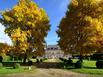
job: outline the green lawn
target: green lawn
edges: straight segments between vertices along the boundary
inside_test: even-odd
[[[48,59],[43,62],[61,62],[61,60],[57,59]]]
[[[92,61],[85,60],[82,62],[84,62],[83,64],[83,68],[79,69],[73,68],[68,69],[74,72],[82,73],[87,74],[99,75],[103,75],[103,69],[97,69],[95,63],[96,65],[96,61]],[[78,60],[74,59],[73,62],[76,62]]]
[[[89,68],[91,69],[87,68],[89,69],[81,68],[83,69],[70,69],[74,72],[76,72],[86,74],[99,75],[103,75],[103,69],[93,69]]]
[[[35,67],[32,67],[32,70],[30,70],[29,71],[28,66],[23,67],[25,66],[21,66],[21,67],[17,69],[13,69],[12,67],[6,67],[0,68],[0,75],[12,74],[17,73],[22,73],[35,71]]]
[[[92,61],[84,60],[83,63],[84,61],[83,66],[84,67],[80,69],[76,69],[75,67],[69,67],[65,69],[69,69],[67,70],[80,73],[88,74],[97,75],[103,75],[103,69],[97,69],[95,63],[96,65],[96,61]],[[0,75],[3,74],[3,75],[7,74],[11,74],[14,73],[12,74],[17,73],[29,72],[34,72],[36,70],[34,66],[33,66],[31,71],[29,69],[28,71],[28,66],[22,66],[18,69],[14,69],[11,67],[4,67],[0,69]],[[45,60],[44,62],[62,62],[58,59],[47,59],[49,60]],[[73,59],[74,64],[78,59]],[[9,64],[10,64],[10,63],[9,62]]]

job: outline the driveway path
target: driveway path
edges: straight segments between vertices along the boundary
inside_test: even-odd
[[[29,73],[15,74],[9,74],[4,76],[0,76],[1,77],[103,77],[103,76],[93,76],[82,74],[77,73],[66,70],[58,69],[52,69],[54,68],[50,69],[52,68],[48,69],[41,68],[37,69],[34,73],[32,72],[33,73]]]

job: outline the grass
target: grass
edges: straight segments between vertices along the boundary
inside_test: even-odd
[[[0,75],[12,74],[23,73],[27,72],[31,72],[35,71],[35,68],[32,68],[32,70],[29,70],[27,66],[21,66],[21,67],[17,69],[13,69],[12,67],[4,67],[0,69]]]
[[[83,68],[79,69],[77,69],[74,67],[68,67],[67,69],[71,71],[80,73],[85,74],[99,75],[103,75],[103,69],[97,69],[95,63],[96,65],[96,61],[91,61],[86,60],[82,61],[85,62],[83,64]],[[18,69],[14,69],[11,67],[4,67],[0,69],[0,75],[4,74],[2,75],[9,74],[21,73],[30,72],[34,72],[35,70],[34,65],[31,71],[27,69],[29,67],[27,66],[22,66]],[[58,59],[50,59],[43,61],[46,62],[52,62],[50,61],[55,62],[62,62]],[[78,59],[73,59],[74,64]],[[11,64],[9,63],[7,63],[7,64]],[[5,64],[6,64],[6,63],[5,63]]]
[[[99,75],[103,75],[103,69],[87,69],[83,68],[81,69],[72,69],[73,72],[76,72],[86,74]]]
[[[58,59],[48,59],[43,62],[62,62]]]
[[[97,69],[95,63],[96,65],[96,61],[92,61],[84,60],[83,63],[84,61],[83,66],[83,68],[79,69],[74,68],[68,69],[74,72],[76,72],[86,74],[99,75],[103,75],[103,69]],[[73,62],[76,62],[78,60],[74,59]]]

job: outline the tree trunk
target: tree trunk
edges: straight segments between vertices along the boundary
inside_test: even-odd
[[[83,61],[83,56],[81,55],[80,54],[80,58],[79,58],[82,63]]]
[[[23,64],[25,64],[27,59],[27,54],[25,53],[24,57]]]

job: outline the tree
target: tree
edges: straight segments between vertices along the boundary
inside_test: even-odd
[[[2,14],[2,16],[1,21],[4,26],[6,27],[5,31],[12,40],[15,47],[15,50],[17,50],[17,52],[24,52],[25,54],[25,58],[24,62],[25,62],[27,57],[31,54],[34,49],[35,49],[38,54],[36,55],[38,56],[42,56],[44,54],[44,50],[45,44],[44,46],[45,40],[44,38],[47,36],[47,32],[49,31],[50,27],[49,23],[49,19],[45,11],[41,8],[39,8],[37,4],[30,0],[19,0],[18,4],[11,9],[12,10],[6,11]]]
[[[8,43],[0,43],[0,62],[4,61],[2,60],[5,59],[6,55],[11,52],[11,51],[13,47],[12,46],[7,44]]]
[[[5,54],[9,53],[9,52],[11,49],[13,47],[5,43],[0,43],[0,54],[5,53]]]
[[[58,28],[59,28],[57,32],[59,37],[60,37],[60,41],[59,39],[58,43],[63,51],[66,53],[71,53],[69,52],[73,53],[78,52],[81,54],[79,55],[85,55],[94,53],[94,52],[102,49],[103,47],[103,1],[101,0],[71,0],[71,2],[68,7],[68,9],[66,13],[66,16],[62,19],[60,24]]]

